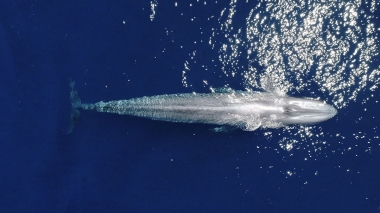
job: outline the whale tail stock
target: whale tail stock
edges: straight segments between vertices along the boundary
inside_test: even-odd
[[[70,134],[74,129],[75,127],[75,123],[78,121],[80,113],[78,109],[78,108],[82,108],[82,104],[77,92],[74,87],[75,87],[75,81],[72,81],[70,78],[70,89],[71,89],[70,93],[71,107],[72,105],[70,117],[70,121],[66,134]]]

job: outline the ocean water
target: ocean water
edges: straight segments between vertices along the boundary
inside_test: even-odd
[[[380,212],[380,194],[379,85],[380,81],[379,46],[379,1],[258,1],[244,0],[201,1],[195,0],[173,1],[115,1],[109,2],[79,1],[45,2],[43,1],[0,1],[0,96],[1,100],[0,161],[0,212]],[[230,88],[242,90],[267,91],[299,97],[309,97],[325,101],[338,109],[338,114],[326,122],[308,126],[292,126],[276,129],[259,129],[253,132],[236,131],[217,133],[210,131],[213,125],[170,123],[126,116],[85,111],[76,119],[74,132],[68,134],[70,111],[69,87],[70,79],[75,80],[78,93],[83,102],[89,103],[163,94],[202,92],[210,92],[218,88]]]

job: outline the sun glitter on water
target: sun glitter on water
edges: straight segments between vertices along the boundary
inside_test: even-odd
[[[223,75],[229,78],[241,78],[242,85],[249,90],[266,90],[282,95],[307,96],[321,99],[333,104],[337,109],[344,110],[351,102],[358,102],[358,96],[363,93],[370,94],[361,102],[365,103],[372,98],[380,82],[380,72],[379,63],[377,59],[379,50],[378,30],[376,30],[374,23],[376,9],[379,5],[379,1],[371,1],[366,3],[359,0],[349,1],[260,1],[257,5],[244,1],[233,0],[216,16],[211,16],[207,21],[217,19],[218,25],[212,28],[208,43],[210,49],[218,52],[218,58],[214,58],[207,62],[200,60],[197,54],[202,51],[194,50],[184,64],[183,79],[184,86],[190,86],[188,82],[194,72],[213,72],[217,76]],[[321,126],[291,126],[283,129],[284,137],[278,142],[281,148],[288,151],[295,149],[305,149],[310,150],[310,157],[323,153],[322,150],[328,146],[331,139],[342,141],[349,137],[338,132],[323,130]],[[204,85],[213,88],[210,83],[211,79],[203,79]],[[271,139],[272,131],[265,131],[265,136]],[[220,73],[209,67],[214,67],[220,67]],[[229,86],[227,81],[225,87]],[[352,133],[356,135],[361,133]]]

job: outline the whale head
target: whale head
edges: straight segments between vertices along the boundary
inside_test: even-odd
[[[282,105],[283,115],[277,120],[286,125],[289,124],[312,124],[317,123],[328,120],[333,117],[337,114],[337,110],[332,106],[321,101],[308,99],[304,98],[296,98],[288,97],[284,99],[283,106]]]

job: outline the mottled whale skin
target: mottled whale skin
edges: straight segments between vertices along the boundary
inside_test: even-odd
[[[253,131],[260,127],[269,128],[277,128],[293,124],[313,124],[327,120],[333,117],[337,114],[337,110],[332,106],[321,101],[304,98],[298,98],[286,96],[280,96],[272,93],[264,92],[242,91],[228,90],[228,92],[206,93],[199,93],[171,94],[143,97],[126,100],[118,100],[106,102],[101,101],[94,104],[82,104],[79,99],[77,93],[73,88],[74,84],[72,83],[71,97],[73,109],[81,108],[85,110],[95,110],[99,112],[114,113],[135,116],[164,121],[188,123],[201,123],[237,127],[247,131]]]

